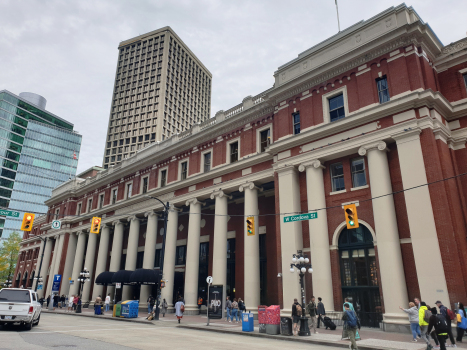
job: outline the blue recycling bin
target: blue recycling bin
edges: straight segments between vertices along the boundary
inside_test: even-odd
[[[247,332],[253,332],[254,330],[254,315],[251,313],[243,313],[242,318],[242,331]]]
[[[119,317],[130,318],[137,318],[138,316],[139,301],[135,301],[129,300],[130,301],[125,301],[121,303],[121,316]]]

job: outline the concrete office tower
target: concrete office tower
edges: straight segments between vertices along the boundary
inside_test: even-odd
[[[118,48],[118,58],[103,163],[104,168],[117,164],[151,143],[164,140],[172,136],[187,130],[194,124],[203,122],[210,118],[211,106],[211,85],[212,75],[193,53],[170,27],[165,27],[122,42]]]

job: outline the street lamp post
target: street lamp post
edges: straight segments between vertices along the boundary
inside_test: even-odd
[[[82,296],[82,293],[84,285],[84,283],[91,281],[89,277],[90,275],[89,271],[85,266],[84,269],[80,272],[79,277],[77,280],[80,284],[79,287],[80,293],[80,297],[81,303],[78,303],[76,310],[76,313],[81,313],[82,311],[82,304],[81,306],[82,300],[81,300]]]
[[[313,271],[312,266],[308,257],[305,253],[304,255],[301,250],[297,250],[297,254],[293,254],[292,263],[290,268],[290,272],[293,273],[296,271],[294,267],[299,271],[301,291],[302,314],[300,318],[300,327],[299,336],[311,336],[310,331],[308,325],[308,318],[306,317],[304,281],[304,276],[307,270],[311,274]]]
[[[12,280],[10,280],[10,274],[7,279],[3,284],[3,285],[5,288],[9,288],[12,287]]]
[[[158,201],[163,205],[164,209],[163,215],[164,217],[164,224],[163,239],[161,252],[160,257],[160,275],[162,279],[163,274],[163,270],[165,250],[166,238],[167,225],[169,209],[169,201],[165,204],[159,199],[158,198],[147,195],[145,196]],[[154,320],[159,320],[160,309],[159,307],[161,300],[161,281],[159,281],[157,285],[157,291],[156,308]],[[156,234],[157,236],[157,231]]]

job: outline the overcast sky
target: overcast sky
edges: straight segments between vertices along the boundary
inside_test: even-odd
[[[296,57],[301,52],[337,33],[337,24],[334,0],[228,0],[195,1],[181,0],[78,0],[48,1],[0,0],[0,90],[6,89],[16,94],[23,92],[38,93],[47,99],[47,110],[71,122],[83,136],[78,173],[94,165],[101,166],[116,66],[119,42],[165,26],[171,26],[174,30],[212,73],[212,115],[219,110],[226,110],[241,102],[244,97],[260,93],[273,85],[273,74],[277,67]],[[465,37],[467,29],[466,20],[467,0],[413,0],[406,5],[413,6],[422,19],[429,24],[445,45]],[[387,0],[339,0],[340,23],[343,29],[400,3]]]

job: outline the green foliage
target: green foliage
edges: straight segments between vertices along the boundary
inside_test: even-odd
[[[19,233],[13,231],[5,241],[4,239],[0,248],[0,290],[3,286],[3,284],[8,278],[12,279],[15,271],[19,253],[20,245],[22,238]]]

